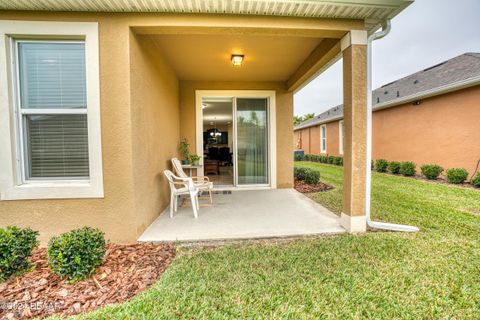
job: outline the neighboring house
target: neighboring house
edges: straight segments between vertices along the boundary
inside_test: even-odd
[[[473,174],[480,159],[480,53],[466,53],[383,86],[373,91],[373,159],[385,159],[391,161],[414,161],[418,166],[429,163],[436,163],[446,168],[463,167]],[[295,147],[303,149],[305,153],[339,155],[343,154],[342,138],[343,118],[343,105],[339,105],[295,127],[294,140]]]
[[[254,174],[243,181],[262,181],[258,184],[249,183],[248,188],[291,188],[293,184],[292,132],[293,94],[343,55],[345,86],[362,88],[366,86],[367,64],[366,60],[367,36],[411,3],[407,0],[344,0],[340,1],[268,0],[248,1],[148,0],[111,1],[51,0],[23,1],[0,0],[0,152],[0,227],[10,225],[31,226],[40,231],[42,242],[53,235],[86,225],[101,228],[112,242],[133,242],[168,205],[170,194],[162,171],[170,167],[170,158],[178,155],[177,148],[182,137],[191,142],[191,150],[203,156],[202,101],[242,100],[241,111],[250,114],[266,139],[261,150],[253,142],[242,157],[263,153],[257,158],[263,161],[260,180]],[[346,128],[346,154],[350,155],[352,169],[346,173],[346,180],[357,186],[365,182],[364,144],[366,94],[362,90],[345,90],[346,108],[362,109],[351,116],[359,125]],[[344,187],[342,223],[348,231],[365,231],[365,189]],[[241,178],[234,187],[242,189]],[[256,166],[254,157],[249,163]]]

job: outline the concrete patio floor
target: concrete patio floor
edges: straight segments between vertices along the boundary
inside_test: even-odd
[[[191,207],[180,208],[173,218],[169,218],[169,207],[164,211],[147,229],[137,241],[145,242],[192,241],[221,240],[249,239],[279,237],[286,237],[340,233],[347,232],[340,225],[338,216],[302,194],[292,189],[276,189],[276,190],[234,191],[230,194],[214,194],[214,203],[211,207],[206,205],[206,200],[201,201],[201,206],[198,219],[194,219]]]

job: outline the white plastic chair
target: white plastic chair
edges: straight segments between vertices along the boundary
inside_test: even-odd
[[[166,177],[169,183],[171,193],[170,206],[170,218],[173,218],[173,211],[177,212],[178,208],[178,197],[182,195],[189,195],[191,200],[192,208],[194,213],[194,217],[198,219],[198,210],[200,209],[198,199],[198,189],[194,186],[192,178],[184,178],[175,176],[172,171],[168,170],[164,170],[164,174]]]
[[[204,176],[198,176],[190,177],[184,172],[180,161],[176,157],[171,159],[173,167],[177,175],[182,178],[192,178],[195,187],[200,191],[208,191],[210,199],[210,203],[213,203],[212,195],[213,183],[211,182],[210,181],[208,177]]]

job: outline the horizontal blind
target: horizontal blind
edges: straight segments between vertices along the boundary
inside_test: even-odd
[[[85,47],[84,43],[54,42],[18,42],[18,49],[19,68],[20,78],[20,99],[22,108],[86,108],[86,83],[85,60]]]
[[[28,172],[29,178],[51,178],[74,177],[80,178],[89,176],[88,145],[88,139],[87,116],[82,114],[67,115],[25,115],[25,135],[27,147],[28,167]]]

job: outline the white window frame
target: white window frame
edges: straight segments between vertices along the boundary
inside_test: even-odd
[[[327,153],[327,128],[326,124],[324,124],[320,126],[320,152],[323,153]],[[325,142],[325,143],[322,142],[326,141]]]
[[[0,89],[0,143],[0,200],[87,198],[104,198],[101,141],[99,67],[98,23],[92,22],[8,21],[4,20],[0,22]],[[24,179],[24,165],[22,159],[22,136],[19,129],[18,121],[21,112],[17,105],[16,91],[18,87],[16,73],[15,41],[21,39],[44,40],[62,40],[81,41],[85,43],[85,53],[87,92],[87,107],[86,111],[88,124],[89,174],[88,179],[75,179],[45,180],[41,179],[29,180]],[[70,113],[68,109],[59,112]]]
[[[339,122],[339,154],[342,155],[344,154],[344,122],[345,121],[341,120]]]

